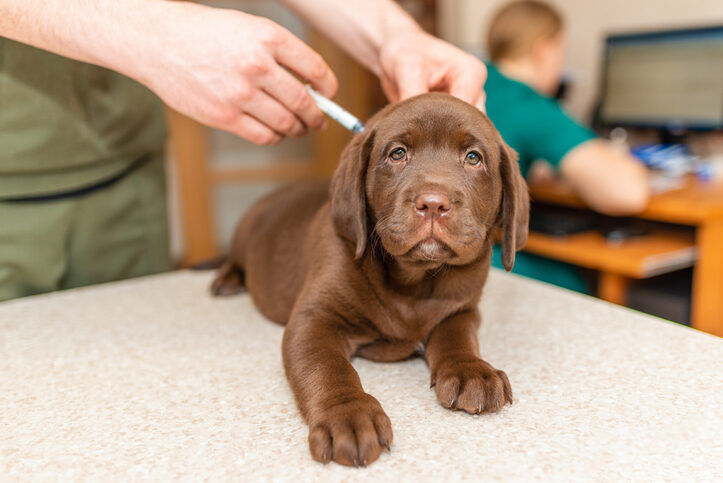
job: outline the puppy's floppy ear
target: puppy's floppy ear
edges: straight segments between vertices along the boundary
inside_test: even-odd
[[[529,223],[529,197],[527,184],[521,174],[518,163],[518,154],[500,138],[499,142],[501,158],[500,170],[503,190],[500,214],[503,235],[502,248],[502,263],[506,271],[512,270],[515,258],[515,252],[527,242]]]
[[[339,164],[332,177],[330,188],[331,211],[335,228],[338,234],[355,244],[355,259],[360,259],[366,248],[368,235],[367,226],[367,213],[365,187],[366,174],[374,135],[372,130],[367,129],[365,133],[357,134],[346,147],[342,153]]]

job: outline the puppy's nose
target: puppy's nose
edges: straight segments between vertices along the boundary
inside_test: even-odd
[[[450,200],[446,195],[439,193],[426,193],[418,196],[415,201],[415,208],[417,212],[426,216],[442,215],[449,211],[451,207]]]

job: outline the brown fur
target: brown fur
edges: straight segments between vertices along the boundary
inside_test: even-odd
[[[513,399],[507,376],[480,358],[477,333],[480,322],[478,305],[489,268],[493,229],[500,226],[503,234],[503,263],[508,270],[512,267],[515,251],[526,241],[529,197],[514,154],[484,114],[462,101],[443,94],[425,94],[385,108],[368,122],[366,132],[356,135],[345,150],[331,182],[295,183],[266,197],[251,208],[238,225],[228,259],[212,285],[214,294],[232,294],[245,287],[264,316],[286,326],[282,350],[285,369],[302,415],[309,424],[309,445],[314,460],[360,466],[373,462],[392,441],[391,423],[377,400],[364,391],[349,358],[359,356],[378,361],[396,361],[421,354],[428,362],[438,401],[446,407],[471,413],[494,412]],[[483,161],[478,167],[465,162],[470,149],[482,154]],[[393,160],[389,154],[401,147],[407,150],[405,160]],[[440,209],[433,204],[438,198],[445,201]]]

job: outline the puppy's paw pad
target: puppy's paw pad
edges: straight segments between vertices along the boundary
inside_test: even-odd
[[[367,394],[365,394],[334,405],[318,412],[310,421],[309,438],[310,451],[314,459],[323,463],[331,461],[348,466],[365,466],[375,461],[384,449],[389,450],[393,439],[391,423],[376,399]]]
[[[439,368],[433,378],[433,386],[440,404],[450,409],[463,410],[472,414],[477,414],[485,412],[495,412],[501,409],[507,403],[512,403],[512,393],[509,381],[505,373],[496,369],[489,364],[479,359],[449,361]]]

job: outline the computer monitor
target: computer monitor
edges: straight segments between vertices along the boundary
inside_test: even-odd
[[[712,27],[618,35],[607,37],[604,58],[601,100],[598,112],[598,121],[605,127],[646,127],[677,132],[689,130],[723,130],[723,25]]]

